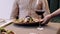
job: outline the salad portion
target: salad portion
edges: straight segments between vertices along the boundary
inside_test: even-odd
[[[31,23],[35,23],[39,22],[39,19],[33,18],[29,16],[28,17],[20,19],[15,19],[11,22],[16,23],[22,24],[25,23],[26,24]]]
[[[0,28],[0,34],[14,34],[14,32],[9,30],[3,29],[5,28]]]

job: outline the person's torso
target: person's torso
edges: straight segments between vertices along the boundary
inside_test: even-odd
[[[38,16],[35,12],[35,10],[40,10],[42,8],[42,4],[41,4],[40,0],[20,0],[18,1],[19,7],[19,16],[20,18],[24,18],[29,15],[30,16],[35,18],[36,16],[38,19]]]

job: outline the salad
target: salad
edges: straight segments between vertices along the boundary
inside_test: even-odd
[[[9,30],[3,29],[5,28],[0,28],[0,34],[14,34],[14,32]]]

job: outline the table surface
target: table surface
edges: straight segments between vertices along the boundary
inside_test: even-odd
[[[43,30],[38,30],[38,28],[37,30],[38,26],[23,26],[19,25],[11,24],[5,27],[5,29],[10,30],[11,30],[16,34],[57,34],[59,29],[60,32],[59,27],[60,29],[60,23],[53,23],[49,22],[48,25],[43,27]],[[0,24],[1,26],[1,22]]]

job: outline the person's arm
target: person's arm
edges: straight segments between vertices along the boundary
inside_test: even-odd
[[[48,24],[48,23],[50,20],[51,19],[59,15],[60,15],[60,7],[59,9],[52,13],[46,16],[41,20],[43,22],[40,24],[44,25]]]
[[[51,18],[55,17],[56,16],[60,15],[60,8],[51,14]]]
[[[18,0],[14,0],[16,1],[14,2],[12,11],[10,19],[11,18],[12,19],[16,19],[16,17],[17,17],[19,13],[18,14],[19,10],[19,7],[17,1]]]

